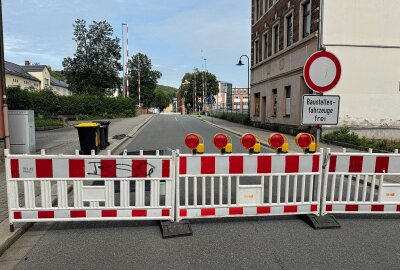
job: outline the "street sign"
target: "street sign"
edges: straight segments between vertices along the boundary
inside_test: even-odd
[[[340,96],[334,95],[303,95],[302,118],[302,125],[337,125],[338,123],[339,112]]]
[[[341,65],[337,57],[333,54],[329,52],[325,51],[318,51],[310,56],[305,65],[303,71],[304,79],[308,87],[314,91],[323,93],[333,89],[339,81],[341,76]]]

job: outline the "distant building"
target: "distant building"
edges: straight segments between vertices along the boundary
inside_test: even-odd
[[[43,65],[30,65],[30,61],[25,61],[25,65],[21,66],[7,61],[5,61],[6,87],[15,86],[19,86],[23,89],[37,90],[41,90],[45,88],[52,88],[53,92],[60,95],[68,96],[73,94],[69,89],[69,85],[66,83],[58,80],[51,76],[47,66]]]
[[[219,110],[231,110],[232,106],[232,85],[231,83],[223,82],[219,82],[219,89],[218,94],[214,96],[215,100],[214,109]]]
[[[286,131],[302,128],[301,121],[302,95],[313,93],[305,84],[303,76],[303,68],[308,57],[319,49],[319,45],[337,56],[342,63],[342,77],[338,85],[328,94],[338,94],[341,98],[339,124],[346,126],[371,127],[375,126],[400,127],[400,93],[399,89],[400,71],[400,33],[395,26],[400,24],[400,18],[396,13],[400,8],[399,0],[252,0],[252,29],[251,40],[252,44],[251,65],[251,120],[271,129]],[[320,11],[323,15],[320,20]],[[325,3],[321,8],[320,3]]]
[[[236,112],[247,112],[248,108],[248,89],[246,88],[233,88],[232,91],[232,110]]]

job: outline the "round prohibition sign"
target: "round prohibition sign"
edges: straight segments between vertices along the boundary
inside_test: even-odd
[[[329,52],[325,51],[318,51],[310,56],[306,62],[304,69],[304,78],[306,83],[309,88],[315,91],[323,93],[333,89],[339,81],[341,76],[341,65],[338,58],[333,54]]]

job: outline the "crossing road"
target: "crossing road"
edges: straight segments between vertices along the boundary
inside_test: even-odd
[[[92,222],[56,223],[46,232],[18,265],[16,269],[206,269],[210,268],[217,269],[397,269],[400,262],[400,235],[399,231],[400,219],[393,215],[368,216],[336,216],[343,228],[334,230],[314,230],[297,217],[240,218],[234,219],[191,221],[194,236],[169,239],[162,239],[157,222]],[[195,118],[172,115],[160,115],[155,117],[141,132],[128,147],[129,151],[164,149],[180,149],[187,154],[183,142],[184,134],[191,132],[202,134],[206,143],[206,152],[217,152],[211,142],[213,135],[221,131]],[[232,136],[235,152],[242,152],[238,137]]]

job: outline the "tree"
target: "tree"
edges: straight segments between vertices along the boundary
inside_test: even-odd
[[[63,70],[59,71],[61,70],[52,70],[51,66],[48,65],[47,67],[49,71],[51,76],[58,80],[62,81],[67,82],[67,80],[65,72]]]
[[[157,85],[158,79],[162,76],[161,72],[154,70],[153,69],[151,61],[146,54],[139,53],[133,56],[128,62],[129,72],[129,88],[130,96],[138,100],[138,86],[139,62],[140,64],[140,82],[141,98],[140,102],[143,103],[143,107],[151,107],[153,101],[155,97],[155,90]]]
[[[113,38],[113,28],[108,22],[104,21],[96,22],[95,20],[92,25],[86,26],[86,21],[78,18],[73,26],[74,28],[74,39],[77,44],[77,48],[73,58],[69,57],[64,59],[63,64],[66,79],[70,85],[72,91],[76,93],[84,93],[98,95],[111,95],[119,85],[120,81],[118,74],[122,67],[119,61],[121,57],[120,51],[119,38]]]
[[[179,94],[185,98],[185,105],[188,107],[193,107],[194,90],[196,86],[196,95],[197,99],[196,107],[201,109],[201,103],[200,101],[203,94],[203,72],[197,71],[197,70],[192,73],[187,73],[183,76],[179,90]],[[206,97],[217,94],[219,90],[218,81],[216,76],[210,72],[206,72],[205,76],[206,80],[205,80],[207,92],[205,94]]]
[[[170,105],[171,101],[171,100],[167,92],[161,89],[156,89],[155,92],[155,96],[153,106],[159,108],[161,112],[162,111]]]
[[[170,98],[171,102],[173,99],[174,98],[176,98],[178,89],[175,88],[170,86],[161,85],[157,85],[156,90],[161,89],[161,90],[166,92]]]

